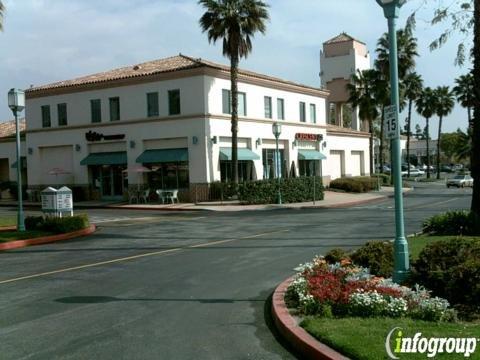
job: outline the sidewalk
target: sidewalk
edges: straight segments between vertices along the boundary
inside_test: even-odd
[[[258,205],[242,205],[237,201],[211,202],[168,204],[159,204],[155,203],[141,204],[130,204],[114,202],[94,201],[76,202],[74,205],[75,209],[88,208],[122,209],[127,210],[152,210],[175,211],[223,211],[227,212],[240,211],[287,209],[329,208],[338,208],[351,206],[378,201],[388,198],[393,196],[393,187],[382,187],[381,191],[360,194],[325,191],[324,200],[320,201],[277,205],[278,204]],[[0,201],[0,206],[16,206],[16,202],[8,201]],[[25,202],[24,207],[40,207],[40,203]],[[404,194],[412,190],[410,189],[404,189]]]

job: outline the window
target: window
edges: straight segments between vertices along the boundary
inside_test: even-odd
[[[170,115],[176,115],[180,114],[181,110],[180,105],[180,90],[176,89],[178,90],[172,90],[168,91],[169,114]]]
[[[61,126],[66,126],[67,124],[67,105],[66,103],[62,103],[57,105],[58,119],[58,125]]]
[[[222,92],[222,113],[227,114],[231,114],[231,99],[230,90],[223,89]]]
[[[147,116],[149,117],[158,116],[159,114],[159,101],[158,92],[154,92],[150,93],[147,93]]]
[[[284,99],[278,98],[277,101],[277,117],[279,120],[283,120],[285,119],[284,110]]]
[[[102,116],[101,113],[101,100],[99,99],[93,99],[95,100],[90,100],[91,106],[91,122],[94,123],[100,123],[101,121]]]
[[[300,102],[299,106],[300,114],[300,122],[306,122],[306,106],[305,102]]]
[[[316,105],[314,104],[310,104],[310,122],[312,123],[316,123]]]
[[[232,110],[231,103],[231,91],[223,88],[222,93],[222,112],[225,114],[231,114]],[[242,92],[238,92],[238,115],[241,116],[246,116],[247,112],[246,103],[246,93]]]
[[[110,121],[116,121],[120,120],[120,101],[119,97],[114,97],[109,99],[110,115]]]
[[[262,149],[263,174],[263,179],[272,179],[277,177],[277,175],[280,177],[286,177],[287,166],[284,153],[284,149],[279,149],[278,155],[280,156],[276,161],[277,155],[276,149]]]
[[[267,118],[271,119],[272,117],[272,98],[267,96],[265,96],[264,99],[264,104],[265,118]]]
[[[51,127],[51,121],[50,110],[50,106],[48,105],[43,105],[45,106],[41,106],[42,122],[42,127],[45,128]]]

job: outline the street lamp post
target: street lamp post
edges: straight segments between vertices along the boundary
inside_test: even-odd
[[[8,93],[8,105],[14,114],[16,127],[16,152],[17,170],[16,168],[17,176],[18,206],[17,221],[17,230],[21,232],[25,231],[24,215],[23,210],[22,185],[21,169],[22,163],[21,165],[20,140],[20,131],[18,117],[19,112],[23,111],[25,104],[25,96],[24,91],[17,89],[11,89]]]
[[[392,173],[394,181],[395,207],[395,213],[396,233],[394,245],[394,269],[393,280],[398,283],[402,282],[408,274],[409,270],[409,257],[408,244],[405,237],[404,226],[403,201],[402,190],[401,163],[400,140],[400,127],[398,126],[399,110],[398,60],[397,49],[397,41],[396,24],[401,6],[407,1],[405,0],[376,0],[379,5],[383,8],[385,16],[388,21],[388,29],[390,50],[389,54],[391,93],[391,105],[395,107],[396,123],[395,135],[392,141],[392,161]]]
[[[280,180],[281,182],[280,173],[280,160],[279,145],[278,143],[282,128],[281,129],[281,124],[275,122],[272,126],[272,130],[274,137],[275,135],[276,143],[275,164],[275,172],[277,179],[278,192],[277,203],[281,205],[282,204],[281,189],[281,185]]]

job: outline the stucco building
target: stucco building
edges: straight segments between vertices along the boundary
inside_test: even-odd
[[[32,88],[26,91],[26,114],[27,123],[25,153],[28,166],[28,188],[40,190],[46,186],[69,185],[86,197],[107,199],[124,197],[131,187],[181,189],[187,197],[192,188],[200,189],[207,198],[209,183],[229,180],[231,155],[231,120],[230,72],[227,66],[181,55],[69,80]],[[325,183],[334,178],[367,174],[369,168],[368,133],[327,124],[327,106],[328,91],[240,69],[239,76],[239,158],[240,178],[245,181],[274,177],[275,138],[272,133],[272,124],[279,121],[283,126],[279,144],[281,168],[277,170],[281,176],[323,176]]]

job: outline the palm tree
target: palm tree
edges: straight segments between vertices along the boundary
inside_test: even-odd
[[[203,32],[206,32],[210,43],[216,43],[218,40],[223,39],[223,55],[230,59],[231,65],[231,94],[232,108],[231,121],[232,143],[232,175],[234,184],[238,184],[238,70],[239,62],[242,57],[246,58],[252,50],[252,39],[255,33],[259,32],[263,34],[266,32],[266,22],[269,18],[267,9],[268,5],[262,1],[256,0],[199,0],[199,4],[203,6],[206,10],[199,21]]]
[[[0,31],[3,31],[3,15],[5,11],[5,8],[1,0],[0,1]]]
[[[397,40],[399,72],[400,85],[408,73],[413,71],[415,67],[415,59],[418,55],[417,48],[417,39],[413,37],[412,31],[408,27],[404,30],[397,30]],[[390,68],[389,64],[390,46],[388,33],[385,33],[378,41],[376,51],[377,55],[377,59],[375,62],[375,66],[382,75],[385,81],[389,82],[390,76]],[[383,112],[383,108],[390,103],[389,98],[390,96],[388,91],[384,94],[386,97],[386,101],[384,104],[383,100],[379,99],[379,104],[382,108],[381,136],[380,153],[381,162],[383,162],[384,137],[383,135],[384,131]]]
[[[423,80],[420,75],[414,72],[411,72],[406,75],[403,82],[404,90],[404,97],[408,102],[408,112],[406,128],[407,132],[407,141],[406,145],[407,161],[407,167],[408,177],[410,177],[410,149],[411,127],[411,120],[412,106],[422,92],[423,88]]]
[[[399,79],[403,80],[407,74],[415,68],[415,57],[419,56],[417,49],[417,39],[413,37],[411,31],[401,29],[397,31],[397,38],[399,75]],[[377,57],[375,64],[376,68],[378,69],[389,79],[390,75],[389,70],[389,37],[387,32],[378,40],[376,49]]]
[[[439,119],[438,137],[437,144],[436,168],[437,175],[437,179],[440,179],[440,149],[441,141],[442,125],[443,117],[449,115],[452,111],[454,107],[455,103],[454,95],[450,90],[448,86],[439,86],[433,91],[436,97],[435,112]]]
[[[431,117],[435,114],[436,108],[436,98],[435,93],[429,86],[422,91],[421,95],[417,98],[416,103],[416,109],[418,113],[426,119],[426,126],[425,130],[426,134],[427,172],[427,178],[430,178],[430,164],[429,141],[429,121]]]
[[[353,75],[351,81],[347,86],[347,90],[349,93],[349,98],[348,102],[352,104],[352,107],[358,107],[360,119],[368,122],[368,130],[370,134],[370,174],[374,174],[373,167],[373,145],[374,135],[373,122],[379,115],[377,106],[378,104],[376,97],[379,77],[376,70],[371,69],[369,70],[357,71],[357,73]]]
[[[470,72],[469,74],[460,76],[459,78],[455,79],[456,86],[453,88],[453,92],[456,97],[458,102],[460,103],[462,107],[467,108],[468,120],[469,128],[472,128],[473,126],[471,111],[474,105],[474,80],[473,76]]]

